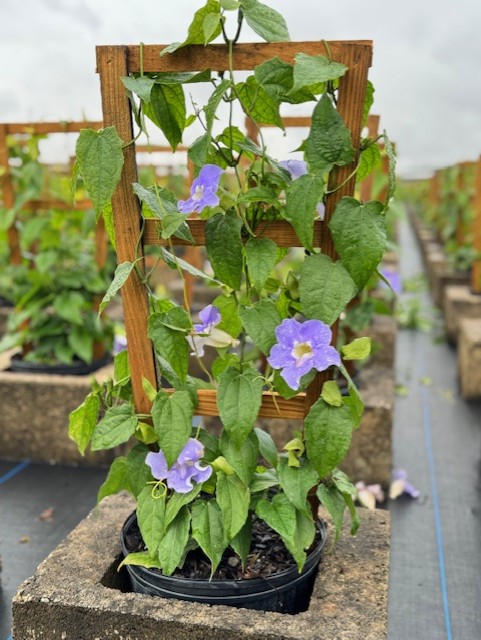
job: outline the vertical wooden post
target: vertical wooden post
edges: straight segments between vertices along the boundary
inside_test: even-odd
[[[7,142],[7,128],[5,124],[0,124],[0,166],[3,171],[1,178],[3,205],[5,209],[9,209],[13,208],[15,202],[15,198],[9,162],[9,154]],[[16,265],[21,264],[21,254],[19,233],[14,221],[7,231],[7,235],[9,246],[10,258],[10,263]]]
[[[337,204],[342,197],[354,194],[356,176],[352,174],[356,166],[359,155],[359,143],[361,135],[365,96],[369,69],[371,62],[371,49],[358,49],[354,46],[350,47],[348,58],[345,63],[349,69],[339,82],[339,89],[337,109],[344,122],[351,132],[352,142],[356,151],[355,160],[349,165],[342,167],[336,167],[330,172],[328,187],[330,193],[326,196],[324,221],[327,225],[332,217]],[[305,399],[305,416],[309,412],[310,408],[319,398],[324,382],[332,376],[328,370],[317,374],[313,381],[307,389]],[[331,235],[327,233],[322,243],[322,251],[334,261],[338,258]],[[332,326],[332,343],[337,344],[338,320]]]
[[[472,267],[471,286],[473,293],[481,294],[481,155],[477,161],[475,179],[475,190],[474,201],[475,215],[472,227],[473,239],[473,247],[475,252],[475,256]]]
[[[137,273],[133,270],[123,289],[124,315],[134,401],[137,412],[150,413],[151,404],[143,390],[141,378],[145,377],[156,389],[157,385],[155,363],[152,345],[148,337],[148,302],[145,289]],[[120,78],[128,75],[127,58],[127,48],[116,46],[97,47],[97,66],[100,77],[102,104],[105,127],[115,125],[119,135],[126,144],[133,140],[133,129],[129,101]],[[124,148],[124,165],[119,183],[112,199],[118,262],[134,262],[138,257],[143,258],[143,244],[139,242],[141,255],[137,256],[137,241],[141,233],[141,215],[139,203],[131,187],[132,183],[137,181],[134,143]],[[142,258],[137,264],[140,270],[144,269]]]
[[[362,181],[360,185],[360,197],[363,202],[366,202],[372,199],[372,191],[373,187],[374,177],[373,173],[372,173]],[[368,138],[374,139],[378,137],[379,133],[379,128],[380,116],[372,114],[368,116],[366,125],[368,132]]]

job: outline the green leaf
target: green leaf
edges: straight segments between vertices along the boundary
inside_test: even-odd
[[[97,424],[93,434],[91,447],[93,451],[108,449],[112,448],[127,441],[134,433],[136,429],[138,420],[131,405],[125,404],[110,407],[105,414],[104,418]]]
[[[327,255],[321,254],[306,256],[301,269],[299,282],[301,309],[304,315],[309,319],[318,319],[330,325],[337,319],[348,303],[358,291],[355,283],[341,262],[333,262]]]
[[[339,490],[341,493],[353,496],[356,496],[357,492],[356,488],[349,479],[349,477],[342,470],[336,469],[333,473],[331,478],[334,484]]]
[[[236,85],[236,92],[244,112],[259,124],[272,124],[284,130],[283,122],[279,112],[279,104],[258,82],[254,76],[249,76],[246,81]]]
[[[311,56],[304,53],[297,53],[295,57],[295,62],[293,71],[294,83],[290,93],[294,93],[303,89],[315,89],[316,85],[341,78],[349,68],[342,63],[331,61],[321,55]]]
[[[263,379],[257,371],[250,369],[241,372],[231,366],[219,376],[219,383],[217,395],[217,402],[220,417],[225,429],[237,446],[241,446],[249,435],[257,418],[262,401]]]
[[[206,222],[205,232],[206,234],[206,249],[208,257],[217,278],[233,289],[240,290],[242,272],[243,258],[243,246],[241,236],[242,223],[237,216],[217,214]]]
[[[290,502],[285,494],[281,493],[274,496],[271,502],[263,498],[256,504],[256,514],[269,525],[268,526],[279,533],[285,543],[291,545],[295,538],[297,525],[296,518],[296,510],[293,504]]]
[[[381,153],[377,144],[372,144],[362,151],[360,157],[356,177],[357,182],[360,182],[371,174],[374,169],[378,166],[381,160]]]
[[[342,406],[343,402],[342,396],[339,389],[337,382],[332,380],[327,380],[323,385],[321,395],[322,399],[330,406],[338,407]]]
[[[185,128],[186,122],[186,111],[184,91],[182,85],[162,85],[156,83],[151,90],[150,101],[144,104],[144,112],[162,131],[169,142],[174,151],[182,140],[182,134]]]
[[[289,501],[300,511],[310,516],[311,512],[307,497],[309,490],[317,484],[319,480],[318,474],[307,460],[302,460],[302,464],[298,467],[290,466],[286,457],[281,457],[277,469],[278,476],[282,488]]]
[[[277,246],[273,241],[267,238],[251,238],[246,243],[244,248],[249,276],[251,282],[256,289],[260,291],[269,275],[276,263],[277,257]]]
[[[76,145],[76,161],[88,192],[93,202],[97,215],[101,215],[105,206],[109,204],[120,177],[124,161],[123,150],[123,141],[118,135],[115,127],[111,126],[98,131],[87,129],[81,130]]]
[[[237,338],[242,329],[242,324],[239,315],[239,307],[235,295],[220,295],[214,299],[212,303],[219,311],[221,315],[221,322],[216,326],[220,329],[225,331],[234,338]]]
[[[286,202],[285,217],[292,225],[299,239],[304,247],[312,250],[313,244],[313,238],[314,220],[318,217],[317,206],[321,200],[324,189],[324,179],[319,175],[305,174],[289,184],[286,190]]]
[[[212,41],[217,36],[219,32],[218,30],[221,25],[221,18],[219,13],[210,13],[205,16],[203,23],[204,41],[205,45]]]
[[[141,551],[139,552],[129,553],[122,561],[119,565],[118,569],[125,565],[133,565],[142,566],[146,568],[161,568],[161,564],[157,557],[152,558],[148,551]]]
[[[216,495],[217,500],[223,515],[223,522],[227,538],[230,542],[243,527],[248,517],[250,498],[250,492],[248,488],[237,475],[227,475],[221,472],[217,472]]]
[[[150,314],[148,321],[148,335],[160,357],[164,359],[172,369],[178,377],[181,383],[185,383],[187,378],[189,353],[189,346],[184,332],[174,330],[164,325],[163,320],[165,314],[159,313]]]
[[[259,442],[259,451],[261,456],[270,464],[276,469],[278,464],[279,458],[277,448],[275,443],[270,434],[262,429],[256,427],[254,430]]]
[[[206,16],[217,13],[220,18],[220,5],[218,0],[207,0],[206,4],[201,8],[195,12],[193,19],[189,27],[187,37],[183,42],[176,42],[163,49],[159,54],[162,56],[168,53],[173,53],[178,49],[187,45],[198,44],[206,44],[205,40],[204,23]],[[219,21],[217,29],[212,32],[208,41],[209,42],[215,39],[221,32],[221,25]]]
[[[237,447],[228,433],[224,431],[221,436],[220,445],[221,452],[227,461],[234,469],[236,473],[247,486],[251,484],[257,464],[257,460],[259,452],[259,443],[257,437],[252,431],[240,447]]]
[[[69,437],[76,442],[79,451],[83,456],[87,446],[91,439],[97,423],[99,409],[100,407],[100,400],[97,394],[89,393],[82,404],[70,413],[68,431]]]
[[[346,379],[348,383],[348,397],[344,397],[343,400],[345,406],[349,408],[354,424],[354,428],[357,428],[360,424],[362,419],[364,408],[364,404],[357,388],[350,376],[344,365],[341,363],[340,369],[343,375]]]
[[[274,100],[280,102],[285,95],[292,89],[293,83],[293,66],[277,57],[266,61],[255,67],[254,74],[256,79],[259,83]]]
[[[159,545],[158,550],[158,555],[162,569],[164,575],[170,576],[181,563],[189,538],[191,516],[188,508],[184,506],[167,528],[166,532]]]
[[[312,518],[312,514],[306,515],[296,510],[296,534],[293,541],[287,541],[286,546],[293,556],[296,562],[299,571],[301,571],[307,558],[307,554],[306,551],[311,547],[314,540],[316,530],[314,522]]]
[[[157,395],[157,390],[151,383],[148,379],[143,376],[142,377],[142,388],[143,390],[150,402],[154,401]]]
[[[82,325],[84,321],[82,314],[82,309],[85,304],[84,296],[80,293],[75,291],[63,291],[58,294],[55,299],[53,305],[56,312],[62,319],[74,324]]]
[[[223,514],[218,504],[213,499],[208,501],[197,501],[192,508],[192,535],[211,562],[211,576],[213,575],[217,567],[228,544],[223,524]]]
[[[193,267],[187,262],[175,256],[164,248],[160,246],[162,258],[170,268],[177,270],[177,266],[181,268],[189,273],[194,276],[202,279],[208,283],[212,284],[221,285],[222,283],[218,280],[208,275],[202,271]]]
[[[305,158],[311,170],[322,171],[330,171],[334,165],[343,166],[349,164],[355,160],[355,152],[351,138],[351,134],[341,117],[334,107],[328,94],[323,94],[313,111],[311,128],[308,137],[305,142]]]
[[[261,472],[256,472],[252,481],[249,487],[251,494],[259,492],[263,492],[272,487],[279,485],[279,480],[275,469],[267,469]]]
[[[190,492],[184,494],[173,492],[166,502],[165,525],[167,528],[172,523],[181,509],[192,502],[199,494],[202,488],[202,483],[197,483]]]
[[[126,469],[128,484],[129,484],[128,489],[135,498],[143,491],[148,482],[152,480],[152,475],[150,467],[145,462],[146,457],[149,449],[145,444],[139,443],[132,448],[127,457],[126,462]]]
[[[277,341],[275,333],[276,327],[280,325],[282,320],[273,301],[265,299],[257,302],[249,307],[240,307],[239,312],[240,317],[245,330],[252,339],[257,347],[266,355],[268,355],[272,347]]]
[[[240,4],[246,21],[250,28],[267,42],[274,42],[291,41],[285,20],[277,11],[265,5],[257,0],[240,0]]]
[[[341,533],[346,505],[343,495],[336,486],[332,485],[327,486],[323,484],[320,484],[316,494],[320,502],[326,509],[332,518],[335,529],[335,535],[333,544],[336,544],[339,539]]]
[[[164,220],[169,214],[173,216],[179,215],[177,204],[177,200],[172,192],[165,188],[161,188],[156,185],[149,188],[144,187],[138,183],[132,183],[133,190],[143,205],[142,210],[144,217],[154,217],[160,220]]]
[[[250,517],[245,523],[241,530],[238,533],[230,542],[230,545],[234,551],[240,558],[242,563],[242,567],[244,567],[249,553],[251,544],[252,536],[252,520]]]
[[[374,96],[375,90],[374,86],[372,82],[368,80],[366,87],[366,93],[364,102],[363,113],[363,127],[366,124],[370,110],[374,102]]]
[[[235,367],[239,368],[240,358],[237,354],[228,353],[223,356],[220,356],[215,359],[211,366],[211,370],[213,375],[216,380],[223,372],[230,367]]]
[[[210,69],[205,69],[204,71],[198,72],[161,72],[155,74],[155,82],[162,84],[185,84],[207,82],[211,82],[212,73]],[[195,121],[195,116],[189,116],[189,118],[193,118],[191,122]]]
[[[89,328],[84,325],[80,326],[78,325],[74,325],[68,335],[67,340],[69,345],[75,354],[82,360],[88,363],[91,363],[93,358],[93,350],[94,338]]]
[[[136,509],[138,525],[144,542],[151,556],[155,558],[160,543],[165,533],[165,496],[159,497],[153,497],[151,487],[147,486],[142,490],[137,499],[137,509]]]
[[[304,421],[304,428],[307,457],[322,479],[327,476],[343,460],[350,446],[354,426],[352,416],[349,408],[345,406],[337,407],[330,406],[320,398],[311,408]]]
[[[122,77],[121,80],[127,90],[131,92],[136,94],[143,102],[147,103],[150,101],[151,93],[153,87],[156,81],[147,76],[140,76],[138,77],[130,76],[127,77]]]
[[[116,267],[114,278],[107,290],[103,298],[99,307],[99,313],[102,312],[113,297],[125,283],[129,277],[134,267],[134,263],[128,262],[123,262]]]
[[[113,460],[106,479],[99,489],[97,497],[97,503],[107,496],[115,494],[125,489],[130,491],[130,484],[127,476],[126,457],[121,456]]]
[[[125,349],[115,355],[114,360],[114,376],[115,384],[120,384],[122,381],[122,386],[127,383],[130,378],[130,370],[128,358],[128,351]]]
[[[341,350],[344,360],[360,360],[364,359],[368,357],[371,351],[371,337],[362,337],[354,340],[349,344],[343,346]]]
[[[159,445],[165,456],[168,466],[171,467],[175,462],[190,436],[192,428],[192,421],[194,408],[190,393],[187,391],[180,390],[169,394],[159,391],[152,407],[152,419],[155,430],[159,440]]]
[[[363,289],[381,261],[386,245],[386,221],[383,204],[375,201],[362,204],[354,198],[344,197],[339,201],[329,224],[336,250],[340,255],[342,262],[359,289]]]

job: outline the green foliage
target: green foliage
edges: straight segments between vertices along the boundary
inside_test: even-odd
[[[190,308],[186,287],[184,308],[156,295],[155,287],[137,266],[144,258],[141,238],[130,260],[119,265],[102,302],[102,309],[136,270],[140,285],[145,285],[149,309],[148,326],[159,382],[142,379],[146,413],[135,412],[126,354],[115,362],[115,378],[97,386],[82,406],[72,414],[70,432],[81,450],[116,447],[133,437],[137,442],[128,455],[114,461],[98,499],[126,488],[136,499],[139,527],[147,550],[130,555],[124,562],[160,568],[165,575],[172,575],[184,562],[188,550],[198,547],[209,557],[213,576],[228,545],[246,564],[253,521],[257,516],[278,533],[301,571],[316,534],[309,498],[316,494],[332,516],[338,538],[346,506],[352,516],[352,532],[358,526],[353,503],[353,487],[337,468],[347,453],[354,429],[360,424],[364,405],[344,365],[338,366],[305,417],[303,431],[286,444],[280,455],[271,436],[256,425],[264,398],[270,391],[273,408],[305,390],[323,365],[308,329],[322,328],[326,339],[351,300],[363,290],[376,272],[386,246],[386,206],[342,197],[323,232],[332,236],[337,257],[334,261],[314,236],[314,225],[325,199],[336,191],[331,170],[348,165],[359,181],[371,174],[381,158],[377,144],[364,141],[359,164],[354,166],[362,141],[353,139],[338,109],[340,80],[349,70],[332,57],[298,52],[291,64],[277,57],[260,63],[249,76],[237,80],[232,67],[238,35],[245,23],[266,41],[289,41],[287,26],[277,11],[256,0],[209,0],[194,14],[184,41],[171,44],[160,53],[175,58],[177,49],[191,44],[201,48],[222,34],[229,53],[227,69],[219,76],[212,70],[133,74],[123,80],[140,134],[158,128],[175,151],[189,126],[196,120],[203,133],[188,147],[196,178],[186,197],[184,185],[144,175],[132,187],[141,205],[142,218],[156,222],[158,236],[169,246],[151,249],[153,257],[179,273],[187,273],[216,288],[212,306],[200,311],[195,304]],[[117,179],[123,142],[111,133],[84,137],[84,149],[91,149],[93,163],[84,155],[80,172],[86,181],[93,178],[97,212],[106,210]],[[299,149],[305,165],[283,162],[267,150],[261,125],[285,128],[280,114],[282,103],[313,103],[311,127]],[[191,266],[175,246],[177,238],[194,244],[190,214],[204,224],[206,256],[211,272]],[[66,293],[51,303],[58,313],[77,327],[69,339],[83,346],[81,297]],[[213,390],[222,427],[218,438],[194,421],[200,389],[208,391],[201,401],[213,403]],[[370,341],[360,337],[341,347],[345,360],[367,358]],[[187,114],[186,98],[200,82],[210,86],[210,95],[201,103],[192,95],[192,115]],[[317,361],[298,382],[286,374],[292,360],[300,367],[307,357]],[[103,151],[114,154],[113,166],[106,177],[94,175]],[[192,474],[193,488],[184,493],[173,487],[175,473]],[[295,231],[300,248],[289,252],[276,229]],[[239,113],[248,118],[254,132],[247,137],[234,117]],[[148,452],[159,453],[159,470],[144,463]],[[39,265],[41,273],[48,273],[55,258],[46,254]],[[193,357],[204,375],[202,379],[188,375]],[[198,447],[199,460],[186,459],[189,444]],[[227,21],[234,17],[234,40],[228,40]],[[347,395],[340,394],[339,373],[347,380]],[[372,85],[367,88],[364,117],[372,100]],[[199,469],[207,469],[209,478],[197,481]],[[392,196],[393,169],[388,197]],[[286,365],[274,364],[283,356]]]

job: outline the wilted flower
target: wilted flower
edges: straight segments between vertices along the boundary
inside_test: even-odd
[[[186,200],[180,200],[178,203],[178,208],[180,212],[186,214],[194,212],[200,213],[207,206],[213,207],[219,205],[219,199],[216,193],[218,187],[220,175],[224,172],[219,166],[212,164],[206,164],[201,169],[197,177],[192,183],[190,191],[190,198]]]
[[[365,483],[359,480],[355,485],[357,492],[356,498],[362,506],[372,510],[376,508],[376,502],[380,503],[384,501],[385,496],[380,484],[365,485]]]
[[[279,163],[282,167],[288,171],[293,181],[304,175],[308,173],[307,166],[306,162],[302,160],[290,159],[288,160],[284,160]],[[323,221],[325,213],[325,206],[321,201],[317,206],[316,210],[319,215],[320,219]]]
[[[314,368],[321,372],[333,364],[339,366],[341,362],[340,357],[335,348],[330,345],[332,334],[328,325],[319,320],[309,320],[302,323],[292,318],[284,320],[275,330],[276,337],[278,342],[273,346],[267,359],[272,368],[281,369],[280,374],[291,388],[295,390],[299,388],[301,377],[306,374]]]
[[[192,350],[191,355],[204,356],[204,346],[212,346],[218,348],[222,348],[230,346],[237,346],[239,342],[226,332],[216,327],[221,321],[221,315],[217,307],[209,305],[199,312],[199,316],[201,323],[194,324],[194,335],[185,336]]]
[[[407,479],[407,474],[406,470],[402,469],[394,469],[392,474],[393,480],[390,487],[389,494],[389,499],[395,499],[403,494],[407,494],[413,498],[418,498],[421,492],[415,488]]]
[[[402,291],[402,283],[400,275],[398,272],[390,269],[382,269],[380,272],[387,281],[392,289],[396,294],[400,294]],[[382,280],[380,280],[380,287],[384,289],[388,289],[388,285]]]
[[[149,452],[146,457],[145,462],[151,468],[152,474],[157,480],[165,480],[168,488],[180,493],[189,493],[193,488],[192,480],[198,483],[206,482],[212,474],[212,467],[208,465],[204,467],[200,465],[199,460],[204,456],[204,447],[201,442],[193,438],[189,438],[173,466],[169,469],[164,455],[162,451],[156,452]]]

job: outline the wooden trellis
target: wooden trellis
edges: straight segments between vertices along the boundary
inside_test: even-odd
[[[7,142],[7,136],[16,136],[79,133],[81,129],[89,128],[98,130],[103,127],[103,122],[73,121],[71,122],[42,122],[20,123],[0,123],[0,166],[2,170],[1,184],[3,204],[4,208],[11,209],[15,203],[15,191],[11,173],[9,148]],[[85,210],[93,208],[91,200],[84,199],[72,204],[55,198],[44,198],[29,201],[23,205],[22,210],[35,211],[50,209],[67,210]],[[15,264],[21,264],[20,239],[18,230],[14,223],[8,230],[8,240],[10,252],[10,263]],[[96,227],[96,261],[99,267],[105,266],[107,253],[106,234],[102,223]]]
[[[134,136],[130,104],[121,79],[131,73],[150,72],[188,72],[205,70],[222,71],[229,68],[229,53],[227,45],[186,46],[171,54],[159,58],[159,53],[166,45],[149,45],[142,48],[142,69],[140,46],[97,46],[97,70],[100,75],[104,126],[114,125],[123,141],[133,140]],[[233,58],[233,69],[240,71],[251,71],[258,65],[276,56],[291,64],[299,51],[312,55],[324,55],[328,49],[333,60],[345,64],[349,70],[339,81],[338,110],[351,133],[354,146],[358,151],[361,132],[368,71],[372,61],[372,43],[368,41],[299,42],[235,44]],[[138,412],[149,413],[151,404],[142,386],[142,376],[148,379],[153,386],[157,386],[155,362],[152,345],[147,335],[148,307],[145,289],[136,273],[132,273],[123,288],[123,303],[135,408]],[[133,261],[138,257],[138,240],[141,233],[141,214],[139,202],[132,190],[132,184],[137,178],[135,147],[133,143],[124,149],[125,162],[119,184],[112,198],[118,262]],[[357,162],[357,158],[350,165],[335,168],[330,174],[328,189],[340,188],[327,196],[325,222],[315,221],[314,244],[333,259],[337,257],[332,239],[326,225],[330,218],[339,199],[354,193],[355,177],[348,179]],[[304,394],[299,394],[289,401],[265,391],[259,417],[284,417],[303,418],[317,399],[328,374],[320,372]],[[269,225],[264,237],[271,237],[282,247],[300,246],[292,226],[287,221],[277,221]],[[218,415],[215,390],[199,390],[197,414],[202,415]],[[140,251],[145,244],[168,244],[157,237],[156,220],[146,220]],[[194,219],[188,222],[196,245],[205,245],[205,221]],[[173,243],[187,244],[172,237]],[[336,339],[336,325],[332,331]]]

